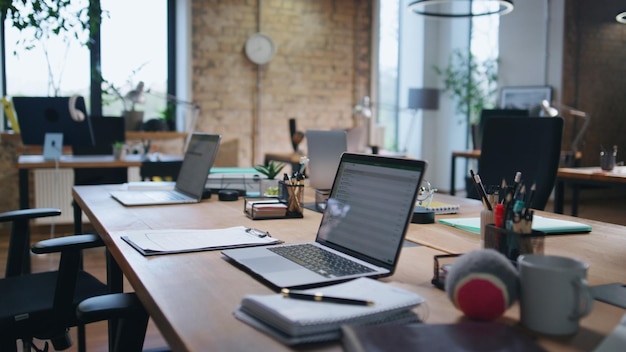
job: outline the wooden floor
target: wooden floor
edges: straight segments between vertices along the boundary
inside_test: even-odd
[[[104,352],[108,351],[107,330],[107,322],[99,322],[86,325],[87,343],[87,352]],[[84,251],[84,264],[85,270],[89,272],[104,282],[106,280],[105,259],[104,251],[101,247]],[[58,266],[58,254],[49,254],[45,255],[31,255],[32,269],[33,272],[39,272],[54,269]],[[167,347],[166,343],[161,336],[158,330],[152,321],[150,321],[144,345],[144,349]],[[0,276],[4,276],[8,238],[8,234],[2,233],[0,236]],[[40,240],[50,238],[50,228],[47,227],[46,233],[32,233],[32,239],[33,243]],[[76,344],[76,330],[74,327],[71,331],[74,344],[71,348],[64,351],[77,351]],[[60,233],[70,231],[69,226],[63,226],[57,225],[56,232]],[[125,286],[125,291],[133,291],[130,286],[126,281]],[[43,348],[43,342],[35,342],[39,348]],[[42,229],[38,227],[37,232]],[[52,352],[52,345],[50,349]]]
[[[579,217],[603,221],[617,224],[626,225],[626,195],[622,193],[610,193],[599,197],[582,199],[579,206]],[[108,351],[106,322],[87,325],[87,351],[92,352]],[[105,281],[105,258],[103,249],[92,249],[85,251],[84,257],[85,269],[92,273],[102,280]],[[33,271],[43,271],[56,268],[58,261],[58,255],[32,255]],[[147,349],[167,346],[156,327],[151,320],[143,347]],[[8,235],[3,233],[0,236],[0,276],[4,276]],[[37,232],[32,235],[33,242],[50,237],[50,230],[49,227],[43,229],[38,227]],[[60,233],[71,231],[71,227],[58,225],[55,232]],[[570,206],[566,201],[564,213],[569,214]],[[125,291],[133,291],[129,284],[125,282]],[[551,201],[546,208],[549,212],[553,209]],[[76,351],[76,347],[74,346],[67,351]]]

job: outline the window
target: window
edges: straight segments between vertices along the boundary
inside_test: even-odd
[[[88,111],[111,116],[121,116],[124,109],[122,99],[114,96],[108,88],[112,83],[123,97],[141,81],[145,84],[144,102],[135,107],[144,111],[144,120],[161,117],[166,110],[168,93],[175,94],[168,84],[168,71],[171,80],[174,70],[167,65],[175,65],[169,59],[168,38],[174,38],[174,33],[168,33],[172,19],[168,18],[175,0],[101,0],[100,5],[103,12],[99,40],[92,44],[100,49],[100,61],[91,62],[89,50],[85,44],[89,33],[78,33],[79,39],[74,38],[72,33],[60,37],[46,36],[36,39],[32,29],[16,30],[7,19],[4,23],[4,69],[3,94],[7,96],[66,96],[77,94],[84,95]],[[91,77],[99,65],[101,69],[101,76],[104,80],[102,97],[92,97]],[[72,9],[83,9],[89,6],[89,2],[99,0],[71,0]],[[29,3],[23,10],[26,14],[31,12]],[[9,127],[5,118],[4,127]],[[150,15],[142,15],[148,10]],[[91,106],[90,101],[97,106]]]
[[[144,85],[144,103],[136,104],[135,109],[144,110],[144,121],[153,118],[159,117],[166,108],[168,55],[167,54],[167,0],[102,0],[103,19],[101,27],[101,62],[102,76],[108,83],[103,84],[104,93],[102,110],[104,115],[115,116],[120,116],[124,110],[130,109],[130,103],[125,108],[122,100],[115,96],[111,96],[107,86],[114,85],[122,96],[135,89],[141,81]],[[149,15],[138,15],[146,12],[149,8]]]

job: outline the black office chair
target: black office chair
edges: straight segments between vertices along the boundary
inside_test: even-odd
[[[37,254],[61,253],[58,270],[38,273],[25,273],[24,264],[28,256],[29,238],[23,230],[27,227],[30,220],[35,218],[61,215],[59,209],[26,209],[0,213],[0,222],[12,222],[11,235],[9,243],[5,278],[0,279],[0,351],[17,351],[17,340],[22,340],[24,351],[30,351],[33,338],[51,341],[55,350],[64,350],[72,344],[68,331],[70,327],[82,325],[76,317],[75,310],[78,303],[90,297],[106,294],[108,290],[106,285],[93,276],[79,269],[82,249],[104,246],[98,235],[78,235],[54,238],[37,243],[30,249]],[[84,328],[83,333],[79,333],[79,345],[84,346]]]
[[[562,117],[512,117],[489,119],[485,124],[480,159],[479,157],[477,173],[486,187],[491,185],[500,186],[504,178],[508,186],[514,183],[515,174],[519,171],[522,175],[522,181],[528,189],[536,182],[536,190],[531,207],[540,210],[544,210],[555,183],[560,158],[563,124]],[[468,191],[468,197],[480,199],[477,193],[472,194]]]
[[[97,116],[91,116],[92,127],[94,134],[95,146],[72,146],[73,155],[113,155],[113,144],[116,142],[125,142],[125,124],[124,119],[119,117]],[[120,184],[128,182],[128,172],[127,168],[74,168],[74,185]]]
[[[76,312],[78,319],[84,323],[88,323],[111,319],[118,319],[117,330],[115,334],[114,345],[109,350],[113,352],[127,352],[142,351],[144,341],[149,317],[142,304],[134,293],[116,293],[89,298],[80,303],[77,307]]]

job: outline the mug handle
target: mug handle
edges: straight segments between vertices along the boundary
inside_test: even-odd
[[[574,302],[576,303],[573,311],[569,318],[572,320],[576,320],[589,314],[593,306],[593,298],[590,290],[587,284],[586,279],[582,278],[575,278],[571,283],[574,288],[575,296]]]

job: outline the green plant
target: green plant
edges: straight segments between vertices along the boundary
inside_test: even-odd
[[[117,141],[112,144],[112,145],[114,149],[123,149],[125,147],[125,143],[121,141]]]
[[[281,172],[285,165],[285,164],[272,161],[270,161],[265,165],[258,165],[254,167],[257,171],[267,176],[268,179],[275,179],[276,176]]]
[[[456,109],[457,113],[468,116],[470,123],[476,123],[483,108],[493,108],[495,104],[497,88],[497,68],[498,58],[492,58],[479,62],[476,57],[470,53],[457,49],[451,53],[447,67],[433,66],[434,71],[443,78],[444,87],[444,91],[451,95],[456,103]]]

